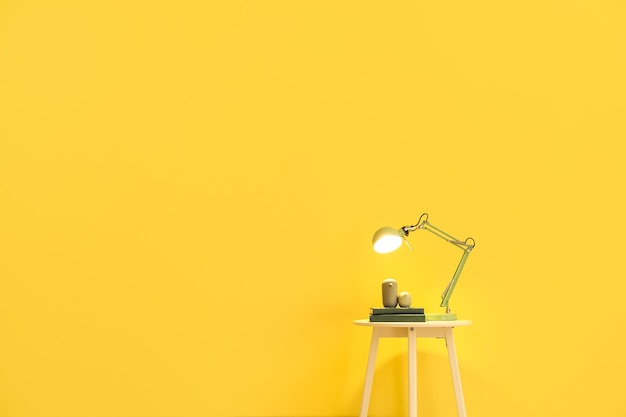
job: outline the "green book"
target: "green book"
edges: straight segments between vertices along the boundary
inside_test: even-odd
[[[371,314],[370,317],[370,322],[425,322],[426,318],[425,314]]]
[[[382,307],[376,307],[370,309],[370,313],[374,315],[385,314],[425,314],[424,308],[412,307],[405,308],[399,307],[392,308]]]

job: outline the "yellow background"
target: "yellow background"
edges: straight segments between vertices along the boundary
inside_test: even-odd
[[[381,256],[371,251],[370,237],[378,227],[412,224],[427,210],[433,224],[460,238],[471,236],[477,241],[450,305],[474,325],[456,331],[468,416],[626,416],[623,388],[626,319],[624,315],[624,154],[626,95],[626,9],[620,1],[227,1],[14,1],[0,1],[0,417],[357,416],[371,332],[351,324],[380,302],[380,281],[393,276],[419,305],[438,312],[438,297],[462,254],[428,233],[411,236],[416,250]],[[407,415],[406,341],[381,341],[370,411],[373,417]],[[440,340],[419,341],[419,412],[432,417],[454,415],[455,407],[445,348]]]

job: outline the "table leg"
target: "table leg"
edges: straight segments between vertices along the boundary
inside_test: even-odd
[[[367,368],[360,413],[360,417],[367,417],[372,387],[377,352],[379,340],[381,333],[381,329],[376,327],[372,328],[372,335]]]
[[[409,393],[409,417],[417,417],[417,345],[416,333],[413,327],[409,327],[408,330],[408,355],[409,381],[408,385]]]
[[[466,413],[462,388],[458,363],[454,341],[453,334],[453,328],[445,328],[445,337],[448,353],[452,376],[458,413],[458,417],[466,417]]]

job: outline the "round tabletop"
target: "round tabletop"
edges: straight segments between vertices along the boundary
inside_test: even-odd
[[[471,325],[472,321],[468,320],[435,321],[417,322],[372,322],[368,319],[363,319],[359,320],[355,320],[353,324],[361,326],[382,327],[411,327],[434,328],[443,328],[465,326]]]

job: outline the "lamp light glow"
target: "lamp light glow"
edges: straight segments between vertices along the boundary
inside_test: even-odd
[[[403,236],[400,230],[397,230],[391,227],[383,227],[376,231],[372,239],[373,243],[374,250],[378,253],[388,253],[394,251],[400,247],[402,243]]]

